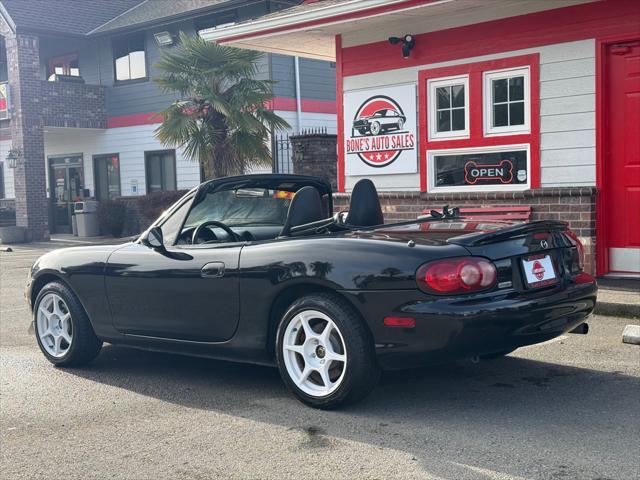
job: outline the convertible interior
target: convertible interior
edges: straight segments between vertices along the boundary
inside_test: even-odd
[[[375,186],[369,179],[359,181],[354,187],[348,212],[340,212],[333,216],[331,193],[316,186],[283,183],[278,185],[230,185],[224,188],[198,190],[188,202],[188,214],[174,242],[178,245],[270,240],[278,238],[314,234],[348,228],[377,226],[384,223],[383,215]],[[161,225],[165,231],[164,223],[170,223],[171,218]]]

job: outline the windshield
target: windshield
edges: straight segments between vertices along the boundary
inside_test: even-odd
[[[226,190],[207,194],[203,200],[192,208],[183,228],[194,227],[206,221],[214,220],[221,222],[230,227],[251,225],[258,226],[284,226],[290,201],[288,192],[283,192],[267,189],[254,188],[250,189]]]

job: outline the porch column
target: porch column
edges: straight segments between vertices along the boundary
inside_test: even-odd
[[[37,241],[49,238],[48,221],[48,204],[46,194],[46,168],[44,152],[44,131],[43,127],[41,86],[39,52],[39,38],[34,35],[19,33],[5,37],[6,43],[9,87],[11,98],[11,127],[12,147],[22,149],[23,161],[14,171],[15,202],[16,208],[16,225],[26,228],[27,241]]]
[[[334,191],[337,189],[337,145],[336,134],[327,134],[325,130],[307,131],[299,135],[291,136],[290,140],[293,150],[293,169],[295,174],[309,175],[322,178],[330,182]]]

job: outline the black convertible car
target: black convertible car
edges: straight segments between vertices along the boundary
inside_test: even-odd
[[[350,210],[333,215],[331,185],[313,177],[273,174],[223,178],[201,184],[173,205],[137,240],[121,245],[69,248],[46,253],[31,268],[26,294],[33,311],[37,342],[47,359],[58,366],[78,366],[96,358],[104,342],[157,350],[278,366],[286,384],[299,399],[313,407],[328,408],[363,398],[375,385],[381,369],[401,369],[464,358],[502,356],[521,346],[542,342],[575,329],[585,330],[584,320],[594,308],[597,289],[595,279],[583,272],[581,243],[562,221],[542,221],[520,224],[479,221],[460,217],[455,209],[436,212],[414,221],[385,225],[377,194],[370,180],[361,180],[352,191]]]

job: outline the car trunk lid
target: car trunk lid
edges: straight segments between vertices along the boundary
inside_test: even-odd
[[[558,284],[564,278],[568,278],[580,272],[582,268],[577,242],[569,231],[565,222],[552,220],[547,220],[524,223],[516,223],[504,221],[485,221],[469,218],[456,218],[381,228],[378,232],[406,238],[413,238],[418,242],[427,240],[436,243],[455,245],[463,247],[473,256],[483,257],[492,260],[498,271],[498,288],[512,287],[521,290],[544,287]]]

